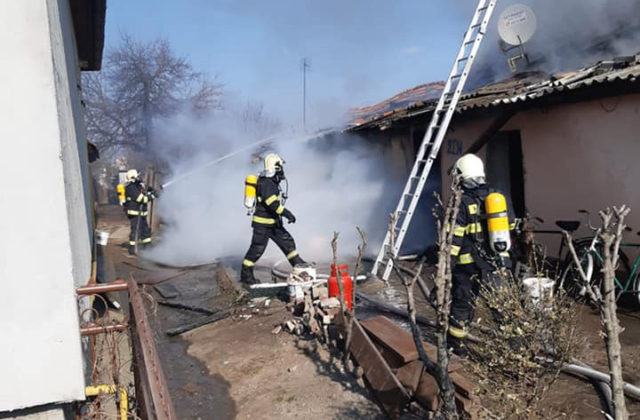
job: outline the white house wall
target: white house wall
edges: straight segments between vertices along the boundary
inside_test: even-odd
[[[77,84],[77,67],[69,7],[66,0],[2,0],[0,4],[0,130],[4,158],[0,170],[2,185],[0,190],[0,276],[3,286],[3,301],[0,307],[0,329],[3,335],[0,356],[0,412],[49,403],[84,399],[83,367],[77,308],[74,286],[86,282],[90,274],[90,219],[88,215],[87,186],[84,182],[86,149]]]

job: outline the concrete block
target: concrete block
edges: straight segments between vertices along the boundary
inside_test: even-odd
[[[337,308],[340,306],[340,302],[338,298],[332,297],[331,298],[327,298],[323,299],[320,300],[320,304],[321,308]]]

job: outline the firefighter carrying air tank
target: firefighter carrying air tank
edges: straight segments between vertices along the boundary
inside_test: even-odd
[[[136,169],[131,169],[126,172],[127,183],[124,189],[124,209],[126,214],[130,221],[130,230],[128,251],[130,255],[136,255],[136,246],[139,242],[145,249],[149,246],[152,240],[149,226],[147,222],[148,206],[149,202],[156,198],[156,193],[154,189],[150,187],[146,187],[142,182],[139,174]]]
[[[496,191],[486,184],[483,162],[475,154],[466,154],[455,162],[453,175],[459,178],[462,189],[462,198],[456,221],[451,252],[452,258],[452,298],[448,336],[448,347],[461,357],[467,354],[466,342],[467,328],[473,318],[475,297],[481,284],[490,287],[499,287],[502,276],[495,274],[499,270],[510,270],[511,264],[508,253],[510,246],[510,232],[513,228],[514,218],[507,206],[508,199],[500,192]],[[499,322],[500,315],[494,312],[493,317]]]
[[[271,153],[264,158],[264,170],[256,180],[254,175],[248,176],[245,183],[245,205],[251,209],[255,206],[252,218],[253,233],[250,247],[246,254],[242,264],[241,281],[246,284],[255,284],[260,282],[254,277],[253,270],[256,262],[263,254],[270,239],[274,241],[286,256],[292,266],[306,263],[298,254],[294,239],[283,226],[282,217],[286,218],[289,223],[295,223],[296,219],[292,212],[284,207],[285,198],[281,192],[279,183],[285,179],[283,167],[284,162],[279,155]]]

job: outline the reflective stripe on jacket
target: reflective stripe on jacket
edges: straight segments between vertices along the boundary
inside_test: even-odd
[[[257,194],[256,207],[252,220],[252,226],[272,226],[281,224],[281,216],[285,210],[281,202],[280,191],[278,183],[274,177],[266,177],[261,175],[258,179],[256,190]]]

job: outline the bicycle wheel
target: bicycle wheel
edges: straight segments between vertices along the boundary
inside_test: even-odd
[[[585,280],[589,283],[592,282],[594,267],[594,260],[593,256],[589,251],[588,245],[577,247],[576,252],[583,272],[584,272],[586,279],[582,278],[581,274],[571,254],[566,257],[558,288],[562,288],[571,296],[577,299],[586,296],[586,287]]]
[[[576,253],[580,259],[590,284],[598,289],[602,290],[603,278],[603,256],[604,254],[601,243],[596,243],[594,251],[589,252],[592,240],[593,239],[588,237],[577,240],[575,244]],[[619,254],[618,266],[615,273],[616,278],[616,282],[615,286],[617,299],[627,294],[621,293],[621,286],[628,277],[630,272],[629,259],[620,249]],[[567,270],[574,272],[566,275],[579,281],[578,296],[583,296],[587,290],[580,284],[581,278],[570,253],[565,260],[565,268],[563,271],[563,279]],[[633,301],[638,301],[635,295]],[[590,268],[588,274],[586,268]],[[637,279],[633,281],[639,282],[640,280]],[[584,256],[588,254],[590,258]],[[573,292],[576,292],[575,286]]]
[[[631,300],[633,305],[637,307],[640,307],[640,270],[639,272],[635,274],[635,278],[633,282],[632,283],[632,288],[629,292],[631,296]]]

